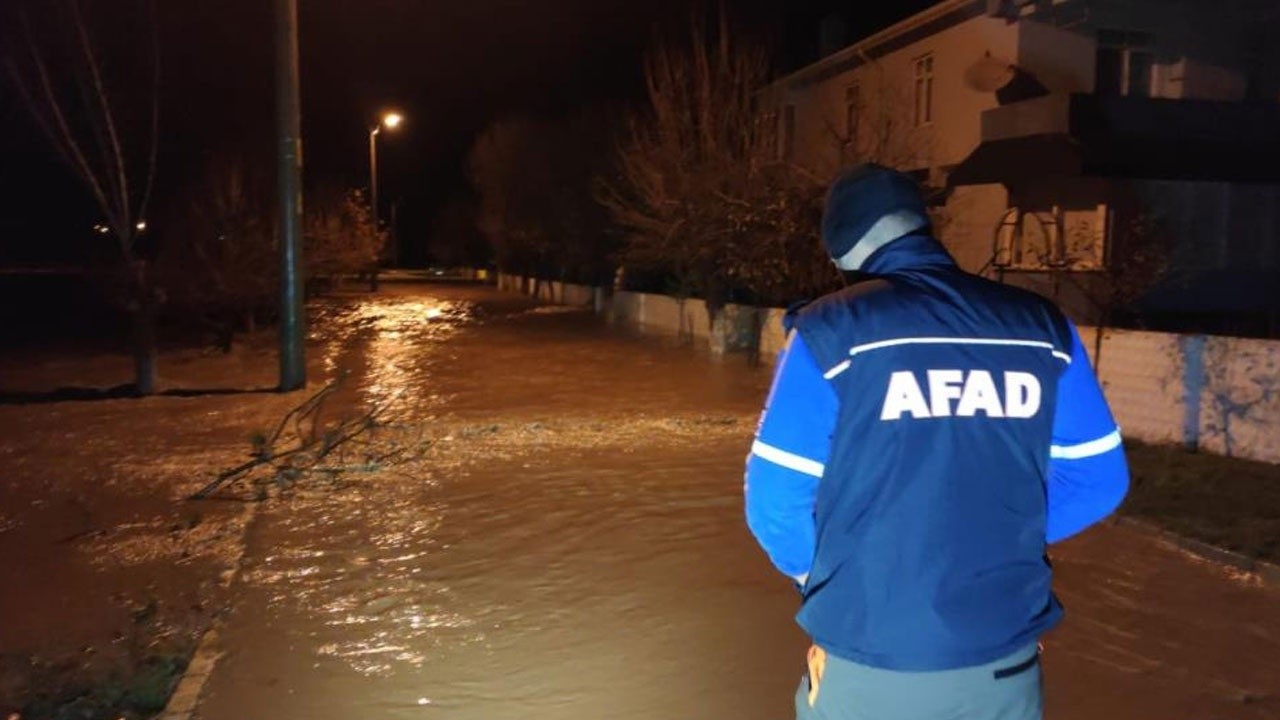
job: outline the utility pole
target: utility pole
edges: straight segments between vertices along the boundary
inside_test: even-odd
[[[385,112],[370,130],[369,135],[370,200],[370,207],[374,231],[378,233],[381,229],[380,225],[378,191],[377,148],[377,138],[384,127],[391,131],[395,131],[404,120],[403,116],[396,112]],[[377,290],[377,268],[376,264],[373,270],[372,290]],[[382,262],[386,254],[385,248],[380,251],[378,263]]]
[[[304,343],[305,333],[305,318],[303,309],[301,228],[303,211],[301,178],[302,144],[300,124],[299,53],[298,47],[297,0],[275,0],[276,28],[276,45],[278,157],[278,182],[280,221],[280,359],[280,391],[286,392],[303,388],[306,382]]]
[[[381,122],[374,126],[369,133],[370,199],[372,221],[375,232],[380,229],[378,196],[377,145],[377,137],[382,128]]]
[[[391,211],[389,235],[390,250],[389,255],[390,264],[392,268],[398,268],[400,251],[399,248],[399,214],[398,209],[401,199],[397,197],[391,204]]]

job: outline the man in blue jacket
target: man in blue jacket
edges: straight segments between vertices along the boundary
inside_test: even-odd
[[[796,696],[797,718],[1030,720],[1042,717],[1038,640],[1064,613],[1053,593],[1045,548],[1103,519],[1118,506],[1128,487],[1128,472],[1119,433],[1073,324],[1040,296],[962,272],[933,236],[917,186],[908,176],[871,164],[844,174],[830,189],[822,226],[823,242],[840,271],[857,274],[860,281],[787,314],[788,337],[746,466],[747,523],[775,566],[798,584],[804,599],[796,620],[813,639],[808,671]]]

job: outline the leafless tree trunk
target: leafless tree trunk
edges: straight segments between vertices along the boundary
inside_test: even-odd
[[[68,47],[66,62],[53,63],[56,49],[51,42],[41,46],[26,14],[20,15],[22,50],[6,62],[10,77],[38,125],[73,172],[85,183],[118,245],[126,303],[131,318],[136,389],[142,395],[154,393],[156,382],[156,319],[160,299],[149,261],[138,252],[138,239],[146,229],[147,212],[154,185],[158,146],[160,69],[159,44],[154,0],[146,0],[150,72],[147,97],[146,128],[135,130],[123,127],[118,96],[114,96],[104,75],[103,64],[85,18],[81,0],[56,0],[57,26],[63,28]]]
[[[1115,228],[1100,274],[1100,287],[1082,287],[1085,296],[1098,309],[1098,320],[1095,339],[1094,365],[1096,372],[1101,370],[1104,333],[1115,325],[1119,311],[1127,309],[1160,282],[1177,279],[1170,273],[1173,250],[1173,239],[1167,229],[1146,209],[1139,205],[1127,207],[1127,216]],[[1069,256],[1078,250],[1068,248]],[[1061,273],[1069,278],[1073,277],[1068,273]]]

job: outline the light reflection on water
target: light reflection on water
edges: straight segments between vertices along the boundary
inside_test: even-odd
[[[426,362],[432,357],[431,348],[446,342],[463,327],[474,321],[472,302],[419,296],[380,295],[319,307],[311,321],[312,339],[323,343],[322,364],[327,382],[346,372],[356,375],[360,390],[360,400],[370,405],[406,407],[418,407],[441,403],[442,397],[432,390]]]

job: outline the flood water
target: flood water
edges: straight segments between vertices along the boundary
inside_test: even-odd
[[[311,349],[313,373],[323,379],[350,372],[349,402],[389,403],[431,437],[430,461],[361,478],[340,489],[302,489],[262,506],[252,528],[233,607],[220,634],[224,651],[196,713],[203,720],[399,718],[568,719],[787,718],[806,643],[791,621],[798,599],[788,583],[772,571],[744,528],[740,495],[743,462],[770,369],[748,367],[741,357],[718,361],[668,341],[619,332],[584,312],[538,307],[479,287],[392,287],[378,296],[333,302],[320,311]],[[1049,718],[1259,718],[1280,717],[1280,594],[1195,560],[1137,530],[1106,526],[1054,552],[1069,621],[1048,641]]]

